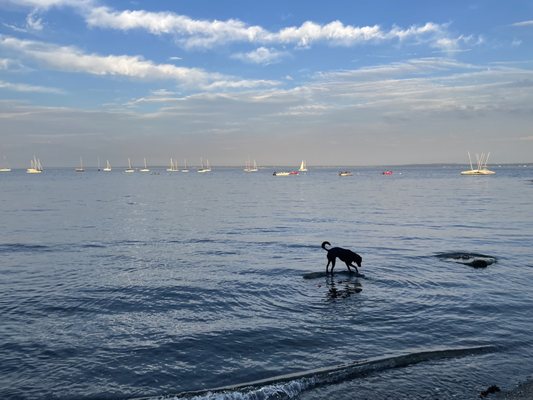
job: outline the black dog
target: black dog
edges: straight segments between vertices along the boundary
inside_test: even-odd
[[[330,263],[332,264],[331,273],[332,273],[335,266],[336,258],[338,258],[345,263],[349,271],[352,272],[350,267],[354,267],[358,276],[359,274],[357,267],[361,267],[362,257],[356,253],[350,250],[338,247],[334,247],[327,250],[326,245],[332,246],[328,241],[324,241],[321,246],[327,252],[327,256],[328,262],[326,268],[326,274],[328,274],[328,270]],[[354,261],[358,265],[356,266],[354,265]]]

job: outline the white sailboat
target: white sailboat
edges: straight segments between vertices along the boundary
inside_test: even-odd
[[[127,173],[131,173],[135,172],[135,170],[131,165],[131,161],[129,157],[128,159],[128,168],[124,171]]]
[[[210,167],[209,162],[207,159],[204,167],[203,159],[201,159],[201,168],[199,169],[198,170],[199,173],[204,173],[211,172],[211,168]]]
[[[4,161],[4,165],[7,165],[3,167],[0,166],[0,172],[10,172],[12,171],[10,167],[9,167],[7,162],[5,161],[6,157],[5,156],[3,157]]]
[[[112,169],[110,164],[108,160],[106,160],[106,167],[104,168],[103,169],[104,172],[110,172]]]
[[[304,160],[302,160],[300,165],[299,170],[301,172],[307,172],[308,170],[306,165],[306,161]]]
[[[255,159],[253,162],[253,166],[252,164],[249,159],[246,163],[244,170],[246,172],[257,172],[258,170],[257,164]]]
[[[181,171],[181,172],[186,173],[190,172],[189,171],[188,167],[187,166],[187,161],[185,158],[184,163],[184,167]]]
[[[177,160],[175,164],[172,157],[171,159],[170,157],[170,167],[166,169],[166,171],[171,172],[176,172],[180,171],[178,169]]]
[[[471,158],[469,151],[468,154],[470,165],[470,170],[466,170],[461,172],[462,175],[491,175],[496,173],[488,169],[487,164],[490,155],[490,151],[486,156],[483,152],[481,155],[476,154],[477,163],[477,167],[478,168],[474,169]]]
[[[43,172],[43,169],[40,160],[38,159],[34,156],[33,160],[30,160],[30,168],[29,168],[25,171],[30,174],[38,174]]]
[[[75,167],[75,172],[85,172],[85,168],[84,170],[83,165],[82,159],[80,156],[80,166],[76,168]]]
[[[150,168],[149,170],[147,166],[146,158],[144,158],[144,168],[143,168],[138,171],[143,172],[150,172]]]

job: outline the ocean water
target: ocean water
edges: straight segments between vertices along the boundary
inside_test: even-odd
[[[396,166],[393,176],[381,176],[382,168],[354,168],[352,177],[338,177],[336,168],[313,168],[305,176],[273,177],[271,168],[247,175],[241,169],[215,168],[211,174],[185,173],[125,174],[121,171],[75,173],[70,169],[51,169],[38,176],[16,171],[0,175],[0,399],[123,399],[140,398],[251,399],[474,399],[491,384],[509,388],[533,373],[533,245],[533,168],[518,166],[495,168],[496,176],[460,177],[460,166]],[[362,277],[346,274],[346,267],[338,261],[334,276],[325,276],[326,254],[319,246],[324,241],[356,251],[363,257]],[[487,268],[474,268],[467,263],[485,259]]]

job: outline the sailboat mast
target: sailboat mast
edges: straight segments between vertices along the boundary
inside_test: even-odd
[[[487,155],[486,160],[485,158],[484,168],[487,168],[488,160],[490,155],[490,151]]]

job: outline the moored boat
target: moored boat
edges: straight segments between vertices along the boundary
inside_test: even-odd
[[[135,170],[131,165],[131,161],[129,157],[128,159],[128,168],[123,171],[127,173],[131,173],[135,172]]]
[[[38,159],[34,156],[33,160],[30,160],[30,168],[27,168],[26,172],[29,174],[38,174],[43,172],[43,169],[41,164],[40,159]]]
[[[476,154],[477,163],[477,167],[478,168],[474,169],[471,158],[469,151],[468,154],[470,166],[470,170],[461,171],[461,175],[492,175],[496,173],[488,169],[487,165],[488,159],[490,155],[490,152],[485,156],[484,152],[480,155]]]
[[[142,168],[138,171],[143,172],[150,172],[150,170],[147,166],[146,158],[144,158],[144,168]]]
[[[85,170],[83,166],[82,158],[80,156],[80,166],[76,168],[75,167],[75,172],[85,172]]]

